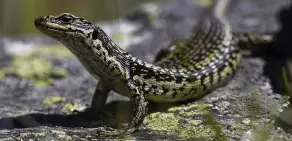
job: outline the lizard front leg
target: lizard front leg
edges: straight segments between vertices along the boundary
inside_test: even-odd
[[[147,106],[148,102],[146,100],[144,96],[144,93],[137,88],[136,86],[131,83],[128,84],[128,85],[131,95],[130,97],[131,101],[132,110],[131,119],[126,129],[116,129],[108,127],[101,127],[97,128],[97,132],[101,135],[108,135],[112,136],[119,135],[125,135],[133,133],[143,120],[147,112]]]
[[[93,98],[91,103],[91,107],[95,112],[96,113],[97,113],[104,109],[104,106],[109,93],[111,90],[111,89],[105,86],[104,85],[102,82],[98,82],[98,83],[95,90]]]

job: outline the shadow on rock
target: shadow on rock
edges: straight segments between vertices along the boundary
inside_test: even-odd
[[[105,106],[104,111],[98,112],[94,111],[91,107],[81,112],[78,111],[73,113],[72,115],[50,114],[35,113],[31,114],[24,115],[16,117],[10,117],[0,118],[0,130],[7,129],[22,128],[26,128],[44,126],[53,127],[57,126],[66,127],[79,127],[90,128],[103,126],[107,126],[119,128],[121,124],[125,125],[129,122],[131,114],[130,107],[130,102],[126,101],[115,101],[110,103]],[[166,111],[169,107],[184,104],[182,103],[162,104],[150,103],[148,107],[148,114],[155,112],[161,112]]]
[[[264,69],[265,74],[270,78],[273,88],[274,92],[284,95],[290,95],[290,101],[291,103],[292,91],[292,60],[291,62],[292,54],[291,40],[292,26],[291,28],[292,20],[292,3],[289,8],[281,11],[278,17],[281,25],[281,30],[275,34],[275,40],[273,43],[273,45],[268,48],[265,59],[267,63]],[[282,128],[286,131],[291,132],[292,127],[291,116],[292,110],[291,105],[284,109],[276,119],[275,125]]]
[[[105,112],[101,112],[97,113],[92,110],[94,109],[89,108],[81,112],[75,112],[71,115],[50,114],[46,114],[38,113],[24,115],[16,117],[11,117],[1,118],[0,121],[0,129],[24,128],[43,126],[47,126],[52,127],[52,126],[73,127],[88,127],[111,126],[116,126],[118,122],[119,123],[127,122],[129,118],[128,119],[129,113],[129,109],[126,108],[129,107],[129,102],[122,101],[118,101],[116,102],[112,102],[106,105],[104,111]]]
[[[292,21],[292,5],[288,8],[290,9],[282,10],[280,13],[278,17],[279,20],[281,25],[281,30],[275,34],[275,40],[266,52],[267,55],[265,59],[266,59],[267,64],[265,67],[265,74],[271,79],[273,87],[275,92],[280,93],[280,94],[287,93],[284,82],[283,77],[283,68],[285,68],[289,62],[286,61],[289,60],[292,56],[291,39],[292,27],[291,28]]]
[[[281,129],[282,129],[286,132],[290,134],[292,134],[292,117],[291,119],[292,115],[292,107],[290,104],[290,106],[284,109],[283,112],[282,111],[277,119],[276,118],[275,124],[277,127],[281,127]]]

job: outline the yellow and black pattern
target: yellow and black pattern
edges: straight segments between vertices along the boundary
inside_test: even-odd
[[[192,37],[181,45],[179,45],[168,55],[155,64],[155,65],[147,63],[136,58],[130,61],[130,75],[140,89],[144,91],[146,97],[150,100],[160,102],[170,102],[181,101],[202,95],[223,83],[234,74],[235,71],[238,66],[241,56],[238,49],[235,45],[235,41],[230,29],[225,23],[221,23],[215,16],[210,16],[206,18],[197,29]]]
[[[173,102],[182,101],[197,97],[207,93],[227,82],[227,81],[234,74],[240,63],[241,55],[237,46],[240,39],[248,39],[244,41],[249,43],[249,38],[254,37],[248,35],[238,36],[233,33],[227,20],[219,15],[210,13],[202,17],[200,26],[196,27],[192,36],[182,44],[174,45],[173,50],[163,58],[153,64],[141,60],[126,52],[114,43],[102,29],[88,21],[68,13],[55,16],[45,16],[35,20],[35,25],[40,31],[64,44],[79,60],[91,75],[100,81],[96,88],[92,102],[92,107],[97,111],[102,110],[109,92],[113,90],[131,98],[133,109],[130,123],[128,125],[127,129],[121,130],[102,127],[98,129],[100,134],[111,135],[129,134],[135,130],[147,112],[147,101],[162,102]]]

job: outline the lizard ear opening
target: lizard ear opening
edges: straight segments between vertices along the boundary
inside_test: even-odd
[[[97,29],[94,29],[93,33],[92,31],[92,39],[95,40],[96,40],[98,36],[98,32]]]

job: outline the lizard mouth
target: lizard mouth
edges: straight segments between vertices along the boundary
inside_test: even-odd
[[[34,24],[36,28],[42,32],[45,32],[49,30],[49,31],[60,32],[74,32],[69,30],[65,27],[60,25],[49,20],[51,18],[47,16],[46,17],[42,17],[35,19]]]

